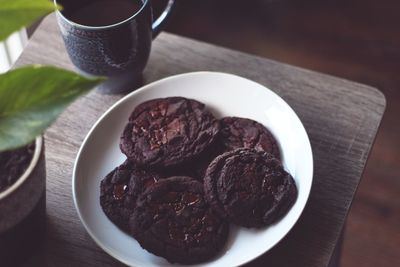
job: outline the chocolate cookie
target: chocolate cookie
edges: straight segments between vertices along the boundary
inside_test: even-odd
[[[224,152],[231,151],[235,149],[243,147],[246,148],[253,148],[259,151],[265,151],[273,154],[277,159],[281,158],[278,144],[274,137],[268,129],[261,124],[255,121],[249,119],[236,117],[226,117],[221,120],[220,143],[222,143],[223,148]]]
[[[279,160],[273,157],[270,153],[266,152],[257,151],[253,149],[240,148],[233,151],[227,152],[217,157],[208,167],[204,180],[204,184],[206,199],[218,213],[236,224],[247,227],[254,227],[259,228],[273,223],[282,218],[288,211],[294,203],[297,197],[297,189],[294,181],[290,174],[284,170]]]
[[[219,121],[205,108],[205,105],[197,101],[180,97],[169,97],[171,98],[154,99],[143,103],[136,107],[132,113],[121,137],[120,147],[122,151],[131,161],[140,166],[165,168],[187,162],[195,158],[214,142],[220,129]]]
[[[156,255],[164,257],[169,261],[185,264],[199,263],[210,259],[215,256],[219,252],[226,242],[228,231],[228,224],[215,214],[204,199],[203,184],[189,177],[182,177],[173,177],[161,180],[148,188],[138,199],[137,205],[130,219],[130,227],[131,233],[138,241],[143,248]]]
[[[177,176],[188,176],[194,178],[202,183],[207,168],[213,159],[220,155],[222,150],[220,145],[216,141],[205,151],[197,157],[189,162],[170,168],[162,170],[162,172],[166,177]]]
[[[107,217],[115,224],[123,230],[127,231],[129,218],[136,204],[136,199],[141,192],[156,181],[160,179],[160,175],[152,172],[139,169],[135,167],[129,161],[125,161],[124,163],[112,171],[101,181],[100,190],[100,204]]]

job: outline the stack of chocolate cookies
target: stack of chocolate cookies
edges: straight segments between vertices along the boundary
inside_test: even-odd
[[[144,249],[169,261],[187,264],[200,263],[211,259],[217,255],[224,246],[227,239],[230,223],[251,228],[265,227],[276,222],[284,216],[295,202],[297,195],[295,180],[283,169],[280,158],[279,146],[270,132],[261,124],[249,119],[233,117],[226,117],[219,120],[201,102],[180,97],[159,98],[142,103],[134,109],[121,136],[120,149],[128,158],[122,165],[117,167],[101,181],[100,203],[107,217],[120,228],[134,237]]]

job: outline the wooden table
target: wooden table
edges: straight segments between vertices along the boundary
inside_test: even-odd
[[[273,249],[258,259],[249,264],[249,266],[297,266],[317,267],[327,266],[336,245],[362,174],[385,108],[385,97],[376,89],[360,84],[231,50],[169,34],[163,33],[154,42],[149,62],[144,72],[144,84],[175,74],[202,70],[228,72],[252,79],[275,91],[294,109],[303,123],[311,140],[314,155],[315,171],[314,180],[310,197],[306,207],[299,221],[286,237]],[[105,95],[98,92],[93,92],[74,103],[46,133],[47,195],[47,227],[46,248],[41,255],[36,255],[38,259],[43,257],[46,266],[121,266],[118,262],[104,252],[92,241],[79,220],[72,201],[71,182],[73,164],[78,150],[86,134],[101,114],[123,95]],[[54,15],[50,15],[43,22],[33,36],[16,65],[43,63],[71,69],[73,68],[64,48]]]

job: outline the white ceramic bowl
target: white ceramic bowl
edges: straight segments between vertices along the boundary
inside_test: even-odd
[[[95,124],[85,139],[77,156],[74,168],[72,186],[74,202],[80,218],[87,231],[97,244],[113,257],[128,265],[135,266],[171,266],[169,262],[142,249],[137,241],[117,228],[104,214],[99,203],[99,187],[101,179],[114,168],[125,160],[125,156],[119,150],[119,138],[131,112],[138,104],[150,99],[173,96],[179,96],[195,99],[206,104],[217,117],[230,116],[237,116],[253,119],[265,125],[273,134],[279,142],[284,166],[294,177],[299,193],[295,204],[282,220],[272,226],[259,230],[254,230],[237,227],[232,225],[227,245],[218,257],[202,266],[234,266],[243,264],[259,256],[269,250],[283,238],[295,224],[304,209],[311,189],[313,173],[313,160],[311,146],[305,130],[300,120],[288,104],[273,92],[258,83],[230,74],[210,72],[194,72],[170,77],[150,84],[129,94],[112,106]]]

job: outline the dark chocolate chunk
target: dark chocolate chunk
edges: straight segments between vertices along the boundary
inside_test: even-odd
[[[211,205],[220,215],[241,226],[259,228],[274,223],[282,218],[288,211],[294,203],[297,197],[297,189],[294,181],[290,174],[285,171],[280,162],[268,152],[257,151],[253,149],[240,148],[223,154],[214,159],[207,169],[204,181],[204,187],[207,200]]]
[[[274,155],[277,159],[281,158],[278,144],[274,137],[268,129],[261,124],[253,120],[248,119],[244,118],[234,117],[226,117],[221,120],[220,143],[222,143],[223,149],[224,152],[231,151],[235,149],[243,147],[246,148],[253,148],[259,151],[265,151],[270,153]]]
[[[100,190],[100,203],[104,212],[111,221],[123,230],[127,232],[129,218],[136,205],[136,200],[140,193],[152,184],[160,179],[160,175],[150,171],[143,170],[133,166],[129,161],[125,161],[124,163],[112,171],[101,181]]]
[[[197,101],[180,97],[169,97],[171,98],[154,99],[143,103],[136,107],[132,113],[121,137],[120,147],[122,151],[131,161],[139,166],[165,168],[188,162],[198,156],[210,146],[215,140],[220,129],[219,122],[205,107],[205,105]]]
[[[161,180],[151,186],[138,198],[137,205],[130,219],[130,227],[131,233],[138,241],[143,248],[154,254],[165,258],[169,261],[187,264],[199,263],[210,259],[217,255],[226,242],[228,231],[228,224],[219,217],[209,206],[204,199],[203,184],[189,177],[182,177],[173,177]]]

